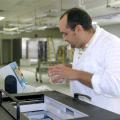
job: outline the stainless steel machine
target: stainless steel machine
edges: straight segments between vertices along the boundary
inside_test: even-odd
[[[69,96],[63,94],[56,91],[50,91],[33,93],[15,94],[9,94],[6,92],[2,90],[0,92],[0,118],[2,118],[2,120],[120,120],[120,115],[113,113],[98,107],[92,105],[83,101],[80,101],[76,96],[73,98]]]

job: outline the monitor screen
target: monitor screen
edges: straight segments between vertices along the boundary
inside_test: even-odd
[[[10,65],[14,73],[17,78],[19,83],[21,84],[21,81],[24,80],[23,75],[21,71],[16,62],[12,62],[11,64],[10,62]]]

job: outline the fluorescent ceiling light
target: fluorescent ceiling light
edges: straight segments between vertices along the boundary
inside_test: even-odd
[[[1,33],[9,35],[19,34],[20,33],[12,31],[6,32],[8,31],[4,31]]]
[[[0,21],[6,18],[1,16],[0,17]]]
[[[44,30],[48,27],[46,26],[42,26],[37,28],[39,29],[37,30]]]
[[[48,27],[46,26],[35,26],[37,25],[30,27],[25,30],[44,30]]]
[[[16,30],[17,32],[18,28],[16,27],[12,28],[3,28],[4,31],[15,31]]]

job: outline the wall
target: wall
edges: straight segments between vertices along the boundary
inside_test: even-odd
[[[110,24],[112,25],[108,25],[102,26],[104,29],[118,36],[119,38],[120,36],[120,24]]]
[[[13,61],[16,61],[19,65],[20,61],[21,56],[22,58],[21,53],[21,39],[16,39],[18,38],[14,39],[0,39],[0,65],[3,64],[1,65],[6,64],[7,64]]]
[[[4,39],[3,41],[2,39],[2,64],[7,64],[11,62],[12,60],[12,41],[8,39]]]

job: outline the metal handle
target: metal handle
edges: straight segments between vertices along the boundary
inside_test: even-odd
[[[79,96],[82,96],[90,100],[91,100],[91,97],[87,95],[78,93],[74,93],[74,100],[79,100]]]

